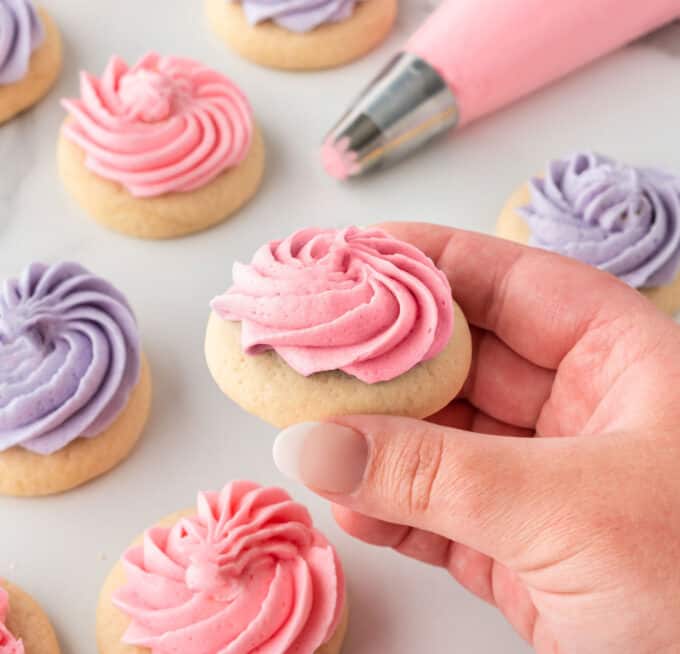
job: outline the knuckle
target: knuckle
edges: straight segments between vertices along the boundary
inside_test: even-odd
[[[389,476],[386,485],[392,495],[392,500],[409,515],[423,514],[430,510],[441,473],[444,448],[444,434],[428,432],[414,434],[404,440],[400,447],[395,448],[392,455],[394,459],[385,467],[385,474]]]
[[[409,502],[410,510],[415,513],[426,513],[430,508],[442,466],[444,440],[442,434],[436,434],[421,439],[418,449],[416,463],[410,485]]]

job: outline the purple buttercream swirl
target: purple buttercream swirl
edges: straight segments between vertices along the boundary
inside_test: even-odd
[[[350,18],[358,0],[241,0],[242,6],[248,22],[253,25],[270,20],[284,28],[294,32],[305,32],[310,31],[322,24],[340,22]]]
[[[0,0],[0,85],[11,84],[23,79],[28,72],[31,54],[42,43],[44,36],[43,29],[31,0]]]
[[[138,381],[140,370],[140,342],[135,318],[124,296],[108,282],[93,275],[77,263],[60,263],[50,266],[33,262],[19,278],[6,280],[0,294],[0,452],[17,445],[35,453],[47,455],[60,450],[78,437],[93,437],[105,430],[115,419],[127,403],[131,391]]]
[[[531,204],[519,210],[531,229],[531,244],[588,263],[617,276],[634,288],[653,287],[667,284],[674,280],[680,270],[680,178],[656,169],[631,167],[593,153],[577,153],[568,158],[550,161],[544,178],[534,178],[530,183]]]

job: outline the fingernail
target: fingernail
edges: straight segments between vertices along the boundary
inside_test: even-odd
[[[331,423],[306,422],[298,424],[283,430],[276,439],[273,448],[274,461],[282,473],[314,489],[331,493],[349,493],[357,489],[363,478],[368,459],[368,444],[362,434],[348,427]]]

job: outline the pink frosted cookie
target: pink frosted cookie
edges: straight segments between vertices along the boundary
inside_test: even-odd
[[[144,533],[115,566],[102,589],[97,616],[97,639],[100,654],[316,654],[339,654],[348,623],[343,569],[334,549],[314,526],[309,512],[280,488],[264,488],[249,481],[234,481],[219,492],[199,493],[196,510],[174,514]]]
[[[192,60],[149,53],[131,68],[118,57],[112,57],[101,78],[81,73],[81,97],[62,101],[69,115],[61,128],[58,146],[58,164],[63,183],[79,204],[95,219],[106,226],[129,235],[144,238],[170,238],[201,230],[220,222],[245,204],[257,191],[264,169],[264,146],[248,100],[236,85],[224,75]]]
[[[36,601],[21,589],[7,582],[0,580],[0,654],[60,654],[60,648],[53,629],[47,617]]]
[[[270,242],[259,249],[249,264],[234,264],[232,287],[213,301],[205,345],[208,367],[221,389],[241,406],[278,427],[303,421],[356,413],[386,413],[424,418],[445,407],[457,394],[467,377],[471,358],[470,332],[464,316],[454,301],[448,279],[425,254],[413,246],[378,230],[352,227],[345,230],[303,229],[283,240]]]

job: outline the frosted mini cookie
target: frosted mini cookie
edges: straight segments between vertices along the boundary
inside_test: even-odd
[[[390,414],[423,418],[438,412],[455,397],[465,382],[471,362],[471,339],[466,319],[454,301],[447,278],[422,251],[377,229],[351,228],[342,230],[302,229],[284,240],[267,243],[256,252],[250,264],[234,264],[232,288],[212,301],[212,313],[208,323],[205,348],[208,367],[221,390],[245,409],[280,428],[293,424],[347,414]]]
[[[394,23],[397,12],[397,0],[205,0],[205,9],[209,23],[218,36],[242,56],[259,64],[275,68],[298,70],[322,69],[342,65],[362,56],[374,48],[387,37]]]
[[[34,262],[18,279],[6,280],[0,292],[0,493],[25,496],[45,495],[70,489],[106,472],[126,457],[137,442],[148,417],[151,397],[150,373],[142,355],[138,330],[134,316],[124,296],[108,282],[92,274],[77,263],[60,263],[50,266]]]
[[[61,129],[58,144],[58,168],[65,187],[88,214],[105,226],[131,236],[155,239],[176,237],[207,228],[222,221],[241,207],[253,196],[259,186],[264,168],[264,146],[247,98],[226,76],[195,61],[150,53],[130,68],[118,57],[112,57],[101,79],[82,72],[80,98],[63,100],[63,105],[69,114]]]
[[[61,38],[56,24],[47,12],[43,8],[36,9],[31,0],[0,0],[0,124],[8,120],[37,102],[48,92],[58,77],[62,64],[62,51]]]
[[[339,654],[348,620],[343,570],[335,550],[314,526],[308,510],[279,488],[264,488],[247,481],[234,481],[219,492],[199,493],[196,509],[172,515],[150,529],[130,547],[108,577],[101,592],[97,615],[97,641],[100,654],[221,654],[228,652],[235,654]]]
[[[21,589],[7,582],[0,580],[0,654],[60,654],[60,649],[56,636],[48,618],[36,601]]]
[[[500,216],[497,227],[497,235],[522,243],[528,243],[593,265],[618,277],[631,286],[638,289],[660,308],[673,315],[680,309],[680,178],[657,169],[632,167],[593,153],[577,153],[569,157],[549,162],[544,176],[534,178],[515,192],[507,202]]]

